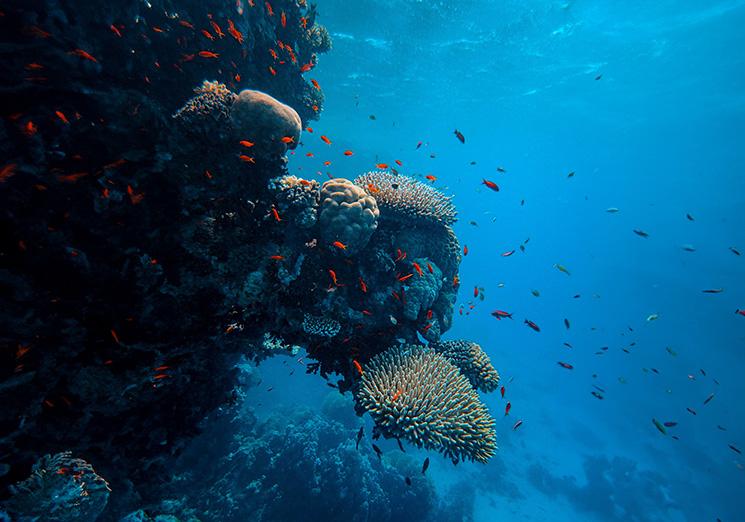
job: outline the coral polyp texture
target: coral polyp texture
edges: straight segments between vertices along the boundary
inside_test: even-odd
[[[10,487],[12,497],[1,506],[20,520],[40,520],[56,522],[94,521],[105,508],[111,491],[106,481],[96,473],[91,465],[82,459],[72,457],[70,451],[52,455],[46,455],[33,465],[31,474],[26,480]]]
[[[384,436],[405,439],[418,446],[439,451],[454,461],[466,459],[484,463],[495,454],[496,438],[493,419],[466,377],[462,375],[458,368],[441,355],[430,349],[415,345],[398,345],[390,348],[372,358],[365,366],[356,396],[359,405],[371,415]]]
[[[474,388],[486,392],[491,392],[498,388],[500,378],[498,372],[493,366],[489,357],[478,343],[466,340],[450,340],[430,343],[430,347],[453,363],[470,382]]]
[[[238,96],[229,90],[224,84],[214,81],[205,80],[202,84],[194,89],[195,96],[188,100],[183,107],[174,114],[174,118],[181,121],[185,125],[191,127],[201,125],[204,120],[212,121],[218,124],[227,122],[231,108]]]
[[[325,182],[321,187],[320,194],[320,212],[319,217],[321,229],[321,237],[326,247],[333,251],[347,255],[354,255],[365,247],[376,228],[379,211],[375,199],[350,181],[342,178],[337,178]]]
[[[333,319],[320,316],[316,316],[305,313],[302,324],[302,328],[304,332],[310,335],[322,337],[333,337],[337,335],[340,330],[341,326],[339,322]]]
[[[432,186],[408,176],[382,171],[372,171],[356,177],[354,182],[374,197],[381,210],[381,218],[396,220],[408,223],[412,221],[445,225],[452,225],[456,220],[456,209],[450,198]]]

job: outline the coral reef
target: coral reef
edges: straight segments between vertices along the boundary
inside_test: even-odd
[[[95,472],[92,466],[82,459],[74,458],[69,451],[53,455],[45,455],[33,466],[31,475],[25,480],[11,487],[12,498],[3,503],[3,508],[20,520],[42,520],[50,522],[63,522],[94,521],[105,508],[111,490],[106,481]]]
[[[475,389],[485,392],[492,392],[498,388],[500,378],[498,372],[493,366],[488,356],[477,343],[465,340],[450,340],[430,343],[430,347],[453,363],[468,380]]]
[[[356,396],[359,405],[373,416],[377,426],[385,436],[405,439],[421,447],[438,450],[455,461],[465,459],[485,463],[496,451],[496,436],[494,430],[494,421],[468,381],[447,359],[433,351],[420,346],[401,345],[393,347],[374,357],[366,364]]]
[[[310,335],[325,337],[333,337],[337,335],[341,327],[338,321],[333,319],[319,316],[315,316],[305,313],[304,316],[302,326],[304,332]]]
[[[446,196],[435,188],[408,176],[382,171],[373,171],[361,175],[355,178],[354,183],[361,187],[374,197],[381,210],[381,218],[396,220],[406,223],[417,222],[424,224],[434,223],[444,225],[450,225],[455,222],[457,213],[451,198]]]
[[[325,246],[333,251],[340,252],[350,256],[355,255],[366,246],[372,234],[377,227],[377,220],[379,212],[375,199],[350,181],[342,178],[337,178],[325,182],[321,187],[320,195],[321,203],[320,215],[321,235]]]
[[[238,94],[230,110],[230,118],[234,127],[243,134],[244,138],[256,143],[256,147],[271,147],[281,152],[288,148],[292,149],[296,148],[302,130],[300,117],[294,109],[280,102],[268,94],[259,91],[246,89]]]

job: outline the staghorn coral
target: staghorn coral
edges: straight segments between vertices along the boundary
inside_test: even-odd
[[[20,520],[42,520],[50,522],[62,522],[95,521],[106,506],[110,491],[107,482],[95,472],[92,466],[84,460],[72,457],[72,453],[68,451],[52,455],[45,455],[33,466],[31,475],[25,480],[11,487],[12,497],[4,504],[4,508]]]
[[[342,178],[337,178],[325,182],[321,187],[320,197],[321,201],[320,215],[321,237],[326,246],[337,252],[341,252],[351,256],[362,250],[367,244],[372,234],[377,227],[377,220],[379,212],[375,199],[350,181]],[[335,241],[339,241],[345,245],[345,250],[330,245]]]
[[[333,319],[320,316],[316,316],[306,313],[303,316],[302,328],[305,333],[316,336],[323,337],[333,337],[337,335],[340,330],[341,326],[339,322]]]
[[[437,266],[426,258],[417,258],[412,260],[412,265],[411,272],[414,275],[407,281],[408,285],[405,292],[406,298],[404,303],[403,312],[405,318],[412,320],[416,320],[420,313],[426,312],[432,305],[435,301],[442,287],[442,272]],[[421,276],[413,267],[413,263],[417,263],[422,271]],[[428,265],[432,267],[432,271],[428,270]]]
[[[446,358],[427,348],[415,345],[398,345],[390,348],[372,358],[365,367],[356,395],[358,404],[371,414],[377,426],[386,437],[404,438],[418,446],[438,450],[455,461],[463,458],[485,463],[496,451],[496,438],[493,419],[466,378]]]
[[[234,127],[243,138],[255,142],[259,149],[275,151],[281,153],[285,152],[287,148],[294,149],[297,145],[302,128],[300,117],[292,107],[286,105],[269,95],[259,91],[247,89],[240,92],[232,105],[230,113],[230,119]]]
[[[374,196],[381,210],[381,218],[405,222],[415,221],[424,224],[433,224],[452,225],[456,220],[456,209],[450,198],[430,185],[421,182],[411,177],[380,171],[372,171],[359,176],[353,181],[368,193]]]
[[[452,340],[430,343],[430,347],[453,363],[468,380],[475,389],[490,393],[498,388],[500,378],[498,372],[493,366],[489,358],[480,345],[474,342],[465,340]]]

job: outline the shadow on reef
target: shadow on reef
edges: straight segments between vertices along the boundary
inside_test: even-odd
[[[150,3],[109,3],[90,10],[83,1],[7,3],[0,18],[3,125],[0,129],[0,388],[0,499],[7,510],[23,514],[18,495],[55,477],[76,507],[86,495],[87,473],[99,478],[85,516],[93,521],[110,497],[126,490],[146,504],[160,499],[160,484],[168,483],[174,456],[181,453],[209,413],[237,400],[237,361],[243,355],[257,362],[278,353],[307,351],[309,372],[342,376],[334,385],[355,395],[358,414],[369,410],[377,424],[376,436],[394,437],[445,453],[449,458],[486,461],[495,451],[494,422],[475,391],[495,390],[499,377],[481,348],[468,341],[438,342],[450,325],[458,286],[459,244],[451,228],[456,213],[450,199],[430,186],[402,175],[378,172],[320,183],[287,175],[285,152],[299,143],[302,126],[321,112],[322,93],[302,78],[331,46],[327,31],[315,22],[316,10],[301,0],[277,0],[271,3],[156,0]],[[51,521],[76,519],[63,513]]]

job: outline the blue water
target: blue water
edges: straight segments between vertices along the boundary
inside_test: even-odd
[[[496,393],[484,398],[497,420],[499,454],[488,464],[459,464],[430,453],[437,492],[473,498],[473,520],[745,520],[745,459],[727,446],[745,449],[745,317],[733,313],[745,307],[745,256],[736,256],[730,246],[745,254],[745,31],[745,1],[692,2],[482,1],[439,2],[318,0],[320,20],[331,32],[335,46],[312,73],[326,93],[323,114],[289,162],[290,171],[323,180],[329,175],[350,178],[379,164],[401,160],[404,174],[437,176],[436,186],[453,195],[459,211],[456,233],[469,250],[459,270],[462,283],[456,308],[463,308],[447,338],[472,338],[484,347],[507,384],[504,400]],[[319,378],[295,372],[288,387],[287,367],[295,361],[276,358],[262,365],[263,385],[250,392],[264,415],[282,405],[320,407],[330,391]],[[514,313],[514,320],[495,320],[489,313],[496,308]],[[679,422],[662,435],[651,419]],[[500,184],[498,194],[480,184],[484,178]],[[591,395],[594,384],[604,390],[602,401]],[[484,301],[473,297],[473,286],[483,287]],[[524,318],[539,324],[540,334],[525,326]],[[396,449],[395,442],[381,441],[383,452]],[[466,136],[463,145],[453,135],[456,127]],[[331,137],[332,147],[320,142],[320,133]],[[513,405],[509,416],[503,416],[506,399]],[[558,360],[574,365],[572,371],[558,366]]]

